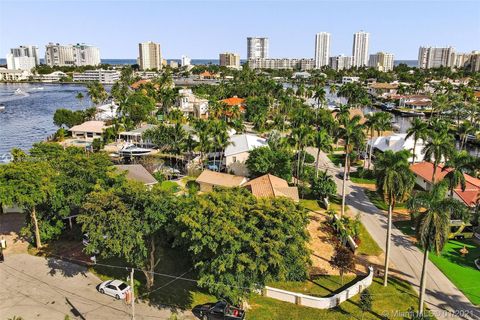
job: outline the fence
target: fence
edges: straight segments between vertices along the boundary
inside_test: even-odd
[[[366,277],[340,292],[330,297],[315,297],[283,290],[266,286],[262,291],[262,295],[271,298],[304,306],[321,309],[326,309],[333,308],[364,290],[365,289],[370,286],[373,280],[373,267],[368,268],[369,273]]]

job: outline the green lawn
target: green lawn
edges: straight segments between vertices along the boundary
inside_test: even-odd
[[[259,296],[252,297],[249,301],[252,308],[247,314],[249,319],[261,320],[274,319],[288,319],[293,320],[308,319],[337,320],[358,319],[362,319],[362,313],[359,307],[359,294],[351,299],[343,303],[337,308],[326,310],[304,307],[270,298]],[[392,314],[395,310],[406,311],[412,307],[416,308],[418,303],[416,294],[408,283],[396,279],[390,278],[388,287],[383,287],[381,279],[375,278],[373,283],[369,289],[373,296],[373,303],[372,312],[366,312],[363,319],[384,319],[383,315]],[[281,283],[273,283],[272,286],[306,294],[325,296],[333,293],[339,291],[342,287],[338,276],[325,276],[310,282],[305,282],[297,283],[293,282]],[[353,279],[351,277],[345,277],[345,284]]]
[[[371,176],[374,174],[371,174],[363,173],[363,176],[362,174],[363,170],[359,170],[362,168],[359,168],[356,172],[352,172],[350,175],[350,180],[355,183],[362,184],[375,184],[376,182],[376,180]]]
[[[430,260],[457,286],[473,304],[480,305],[480,281],[480,272],[476,267],[474,263],[475,259],[480,257],[480,246],[472,240],[464,239],[466,240],[449,240],[440,255],[430,254]],[[412,222],[409,220],[394,222],[394,225],[404,233],[411,236],[415,236],[415,230],[411,230]],[[459,251],[465,245],[469,252],[465,257],[462,257]]]
[[[388,210],[388,206],[384,201],[378,194],[377,192],[370,190],[365,190],[365,192],[368,197],[373,204],[379,209],[387,211]],[[395,206],[396,209],[400,209],[405,208],[405,204],[403,203],[397,203]]]
[[[464,239],[466,240],[452,240],[448,241],[440,255],[430,254],[430,260],[456,285],[468,298],[474,305],[480,305],[480,270],[477,269],[474,263],[475,258],[480,258],[480,246],[472,240]],[[465,245],[469,252],[466,256],[462,256],[459,251]]]
[[[373,239],[366,229],[365,228],[363,224],[360,224],[360,242],[359,246],[356,251],[356,254],[360,254],[377,256],[381,254],[383,251]]]
[[[166,191],[170,191],[174,193],[179,191],[180,187],[177,183],[172,181],[166,180],[164,181],[162,181],[160,187],[161,189]]]
[[[301,199],[300,201],[300,205],[307,209],[311,211],[314,211],[323,210],[322,206],[321,208],[317,200],[309,199]]]
[[[332,161],[334,165],[338,166],[342,165],[343,167],[345,159],[345,158],[343,153],[337,154],[336,152],[335,154],[332,153],[327,155],[327,157]]]

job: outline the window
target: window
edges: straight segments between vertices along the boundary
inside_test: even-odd
[[[233,158],[233,162],[236,162],[237,161],[236,156],[233,156],[232,160]]]
[[[123,283],[121,284],[120,284],[118,288],[122,291],[128,286],[124,283]]]
[[[110,285],[105,286],[109,289],[113,290],[117,290],[117,288],[115,286],[111,285]]]

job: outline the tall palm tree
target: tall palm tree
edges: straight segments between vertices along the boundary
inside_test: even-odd
[[[450,217],[450,212],[465,212],[466,210],[464,205],[456,199],[449,198],[445,198],[445,194],[447,190],[447,185],[442,183],[433,186],[432,190],[428,192],[420,192],[413,196],[407,203],[407,207],[416,217],[416,236],[419,244],[424,251],[423,264],[420,283],[419,310],[419,314],[423,316],[424,310],[424,305],[426,285],[426,281],[428,257],[430,251],[435,251],[437,255],[441,252],[448,239],[448,229]]]
[[[332,137],[325,128],[322,128],[314,133],[313,137],[313,141],[314,145],[317,149],[317,154],[315,172],[315,176],[318,177],[319,167],[319,162],[320,152],[322,151],[326,153],[331,152],[332,150],[333,139]]]
[[[366,120],[364,124],[367,130],[370,134],[370,142],[368,150],[369,157],[368,162],[368,169],[370,169],[371,160],[373,151],[374,138],[373,140],[375,130],[377,126],[378,118],[378,112],[373,112],[375,113],[370,113],[365,116]]]
[[[432,131],[428,140],[423,150],[425,160],[433,163],[432,184],[435,184],[435,177],[438,165],[443,161],[448,159],[449,156],[454,149],[453,140],[446,130],[440,131]]]
[[[345,209],[345,193],[346,183],[347,177],[349,173],[349,156],[353,149],[354,145],[356,141],[364,140],[365,134],[363,130],[363,126],[360,122],[361,118],[360,116],[356,115],[348,121],[344,121],[343,125],[339,129],[339,137],[343,139],[344,143],[344,147],[345,161],[343,177],[342,192],[342,197],[341,216],[343,216]]]
[[[410,155],[410,152],[406,150],[395,152],[389,150],[381,154],[380,154],[375,164],[376,187],[377,191],[388,205],[388,212],[387,235],[386,239],[385,262],[384,286],[387,286],[388,282],[388,276],[390,253],[390,249],[392,222],[392,217],[393,209],[396,203],[404,201],[410,193],[414,186],[415,178],[409,167],[408,159]]]
[[[315,86],[313,89],[314,93],[313,98],[316,100],[317,104],[317,108],[323,107],[323,105],[325,101],[326,93],[324,88],[320,86]]]
[[[301,156],[304,151],[304,149],[308,144],[311,140],[312,136],[312,128],[308,125],[301,125],[293,129],[291,134],[291,138],[294,142],[296,146],[297,152],[297,159],[296,182],[298,186],[298,181],[300,177],[301,167]]]
[[[427,123],[419,118],[414,118],[411,123],[411,124],[410,128],[406,130],[407,136],[406,134],[406,139],[413,137],[414,142],[412,158],[412,164],[416,163],[415,162],[416,154],[416,147],[418,140],[422,139],[423,140],[427,139],[428,131],[428,127]]]
[[[450,198],[453,198],[453,193],[455,188],[460,185],[462,191],[465,191],[466,185],[465,173],[469,173],[473,171],[475,167],[475,160],[466,151],[462,151],[458,152],[453,152],[443,168],[442,167],[442,171],[448,171],[444,178],[448,183],[448,188],[450,192]]]

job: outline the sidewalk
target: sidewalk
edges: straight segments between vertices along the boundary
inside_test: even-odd
[[[480,312],[465,296],[434,264],[429,261],[427,268],[428,273],[427,282],[427,293],[426,302],[427,306],[435,315],[437,319],[480,319]],[[408,239],[400,230],[392,226],[391,265],[402,278],[410,283],[417,293],[419,292],[419,286],[423,260],[423,253],[414,245]],[[363,224],[373,238],[381,248],[385,248],[387,219],[386,214],[374,206],[370,201],[362,188],[347,181],[346,188],[346,203],[355,214],[359,213]],[[325,154],[321,152],[319,161],[321,167],[328,168],[329,172],[333,175],[338,187],[338,192],[341,193],[342,187],[342,181],[336,177],[337,173],[344,170],[335,167]],[[310,153],[316,157],[316,150],[306,150]]]

